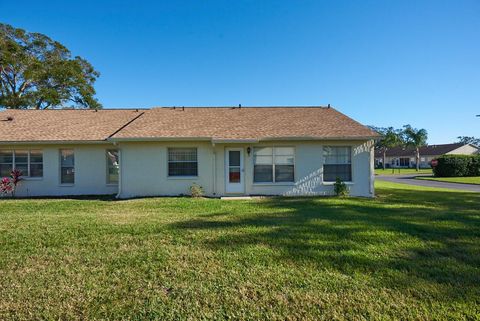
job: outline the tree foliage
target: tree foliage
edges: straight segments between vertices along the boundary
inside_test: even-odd
[[[41,109],[65,107],[82,108],[102,108],[95,96],[95,91],[93,86],[99,74],[89,62],[78,56],[72,58],[70,51],[61,44],[40,33],[31,33],[0,22],[0,107],[15,109]]]
[[[428,134],[425,129],[418,129],[414,128],[410,125],[406,125],[401,129],[396,129],[392,127],[382,127],[368,126],[373,130],[380,134],[381,138],[376,141],[375,149],[382,151],[383,157],[383,167],[385,170],[386,162],[386,154],[389,149],[400,146],[407,148],[409,147],[415,149],[416,165],[417,170],[419,170],[420,162],[420,147],[427,145]]]
[[[428,134],[425,129],[418,129],[414,128],[410,125],[405,125],[403,132],[403,139],[407,147],[413,147],[416,151],[415,155],[416,159],[416,168],[418,172],[420,163],[420,154],[419,149],[427,144]]]
[[[396,129],[392,127],[382,128],[384,127],[380,127],[368,126],[373,130],[380,134],[381,138],[378,140],[376,142],[375,148],[382,151],[383,159],[382,164],[384,170],[386,167],[386,152],[390,149],[404,144],[402,130]]]
[[[478,138],[470,136],[458,136],[457,138],[457,142],[465,144],[472,144],[476,146],[480,146],[480,138]]]

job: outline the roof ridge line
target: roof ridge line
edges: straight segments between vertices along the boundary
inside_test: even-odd
[[[140,117],[145,114],[145,112],[141,112],[140,114],[129,121],[119,128],[106,138],[107,139],[111,138],[116,134],[132,123]]]
[[[237,106],[153,106],[146,110],[159,109],[177,109],[182,110],[180,109],[184,108],[211,109],[241,109],[246,108],[244,109],[263,108],[293,108],[291,109],[298,108],[315,108],[330,109],[334,109],[332,106],[328,107],[329,106],[311,105],[303,105],[275,106],[244,106],[242,105],[241,107]]]

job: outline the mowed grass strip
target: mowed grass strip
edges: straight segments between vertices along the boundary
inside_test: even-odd
[[[384,170],[382,169],[375,169],[375,174],[378,175],[405,175],[410,174],[414,175],[423,174],[431,174],[433,173],[431,168],[427,169],[420,169],[417,172],[415,168],[396,168],[394,169],[388,168]]]
[[[408,319],[434,320],[478,318],[480,291],[480,194],[377,182],[377,199],[345,198],[271,198],[248,201],[224,201],[213,199],[155,198],[120,201],[106,199],[0,200],[0,320],[44,319],[156,319],[160,320],[227,319],[255,320]]]
[[[416,179],[428,180],[453,183],[469,184],[476,185],[480,185],[480,176],[472,177],[444,177],[424,176],[418,176],[420,177],[416,177]]]

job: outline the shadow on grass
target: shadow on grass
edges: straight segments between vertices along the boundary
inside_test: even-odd
[[[346,274],[361,273],[371,275],[381,286],[408,288],[427,282],[432,286],[449,286],[450,291],[438,295],[451,299],[479,294],[480,270],[480,193],[456,193],[440,191],[418,191],[399,187],[394,189],[379,189],[380,197],[374,200],[353,198],[340,199],[324,198],[274,198],[247,204],[261,208],[263,212],[259,214],[253,210],[240,214],[230,213],[213,216],[201,216],[195,219],[172,224],[171,228],[188,232],[194,230],[199,237],[199,243],[213,250],[223,250],[240,251],[247,247],[266,246],[272,249],[274,258],[289,264],[312,264],[320,268],[331,268]],[[202,232],[209,236],[202,241]]]
[[[17,200],[57,200],[55,199],[62,200],[74,200],[97,201],[116,201],[120,200],[116,198],[116,194],[106,194],[104,195],[70,195],[48,196],[17,196],[13,197],[9,196],[4,196],[0,197],[0,201]]]

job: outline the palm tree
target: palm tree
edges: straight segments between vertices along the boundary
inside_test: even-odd
[[[402,144],[401,131],[397,130],[392,127],[382,128],[377,130],[382,137],[377,144],[377,148],[381,149],[383,158],[382,164],[384,171],[386,168],[386,152],[390,149],[398,146]]]
[[[416,171],[419,171],[420,161],[420,147],[427,145],[428,134],[425,129],[418,129],[414,128],[410,125],[405,125],[403,133],[405,141],[405,145],[411,147],[415,148],[416,167]]]

